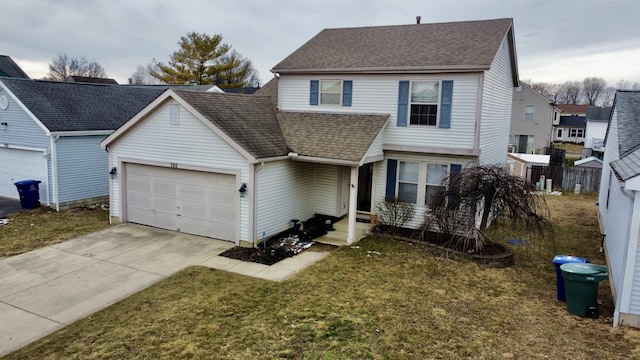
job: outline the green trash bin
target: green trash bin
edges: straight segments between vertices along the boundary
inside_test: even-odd
[[[597,299],[599,282],[608,278],[608,268],[605,266],[586,263],[567,263],[560,266],[564,281],[566,296],[567,308],[569,313],[583,317],[588,317],[596,318],[599,316]]]

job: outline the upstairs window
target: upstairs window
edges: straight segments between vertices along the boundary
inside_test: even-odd
[[[320,80],[320,105],[341,105],[342,81],[338,80]]]
[[[436,81],[415,81],[411,83],[410,114],[410,125],[420,125],[437,126],[440,82]]]
[[[310,85],[310,94],[309,105],[351,106],[352,98],[352,92],[353,82],[350,80],[311,80]]]
[[[525,121],[533,121],[535,116],[535,105],[525,105]]]

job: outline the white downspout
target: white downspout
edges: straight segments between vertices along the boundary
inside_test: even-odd
[[[351,244],[355,241],[356,219],[357,213],[356,204],[358,188],[358,166],[352,166],[350,174],[349,204],[348,221],[348,226],[347,243]]]
[[[251,182],[253,191],[252,191],[250,208],[253,214],[252,219],[252,223],[250,227],[251,235],[251,239],[254,247],[256,246],[257,238],[256,239],[257,233],[257,214],[258,210],[257,205],[257,200],[258,178],[258,173],[264,166],[264,162],[261,162],[259,166],[253,165],[254,169],[253,174],[253,179]]]
[[[56,143],[60,136],[56,134],[51,134],[50,137],[51,159],[51,177],[52,185],[51,183],[52,189],[52,202],[55,203],[55,210],[59,212],[60,208],[58,198],[58,183],[57,176],[58,178],[57,168],[57,154]]]

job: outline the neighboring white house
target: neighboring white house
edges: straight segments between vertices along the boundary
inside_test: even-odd
[[[106,154],[98,146],[103,139],[163,92],[165,88],[143,88],[112,85],[46,81],[0,77],[0,196],[18,199],[18,193],[13,183],[24,180],[40,180],[39,193],[41,203],[57,209],[97,201],[106,201],[109,193],[109,171]]]
[[[615,304],[614,325],[629,325],[640,328],[640,246],[640,174],[640,91],[626,91],[618,90],[615,97],[605,140],[605,148],[599,197],[599,214],[605,239],[605,250],[610,272],[610,282]]]
[[[587,110],[586,119],[585,140],[582,158],[587,158],[593,156],[602,160],[604,149],[604,136],[605,138],[608,122],[610,117],[611,107],[607,107],[589,106]]]
[[[549,166],[551,155],[532,154],[510,153],[508,155],[507,163],[510,174],[521,177],[529,181],[537,182],[540,179],[531,179],[531,170],[532,166]]]
[[[553,137],[553,141],[556,142],[584,143],[585,139],[587,105],[561,104],[557,105],[561,112],[558,121],[554,122]]]
[[[354,242],[355,217],[375,214],[376,204],[392,197],[415,203],[418,211],[407,226],[416,227],[422,223],[424,211],[432,197],[444,190],[440,180],[470,163],[506,165],[513,88],[519,85],[512,19],[431,24],[331,29],[323,30],[273,68],[276,78],[255,95],[216,94],[169,90],[101,143],[109,153],[109,166],[116,169],[117,175],[111,181],[111,217],[114,222],[135,222],[243,243],[253,243],[291,227],[291,219],[304,220],[314,215],[347,216],[349,221],[347,242]],[[273,90],[273,97],[264,96],[266,89]]]
[[[524,83],[518,87],[514,88],[513,95],[513,101],[511,121],[510,140],[513,147],[513,152],[529,154],[544,154],[544,147],[550,147],[552,140],[552,133],[553,121],[558,119],[561,111],[550,101],[546,97]]]

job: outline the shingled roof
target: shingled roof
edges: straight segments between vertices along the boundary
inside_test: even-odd
[[[0,55],[0,76],[5,77],[22,78],[29,79],[29,76],[8,56],[4,55]]]
[[[509,35],[515,81],[517,82],[517,66],[515,66],[515,53],[512,29],[513,23],[512,19],[496,19],[493,20],[369,27],[326,29],[322,31],[274,67],[272,71],[278,73],[305,73],[376,72],[408,71],[417,72],[486,70],[490,67],[505,36]]]
[[[347,113],[341,114],[332,113],[294,112],[279,111],[277,116],[284,136],[291,151],[300,156],[304,156],[358,162],[363,158],[375,139],[383,129],[390,115],[362,114]]]
[[[287,155],[288,149],[274,112],[273,104],[270,98],[252,95],[238,94],[213,93],[181,90],[173,90],[179,96],[213,124],[255,157],[261,158]]]
[[[587,121],[608,121],[610,117],[612,107],[589,106],[587,109],[586,117]]]
[[[129,86],[59,82],[10,78],[0,78],[0,80],[28,109],[50,132],[77,131],[115,130],[127,121],[163,92],[167,88],[150,88]]]
[[[616,115],[619,155],[620,159],[611,162],[611,166],[618,177],[622,180],[626,180],[635,176],[640,175],[640,91],[617,90],[614,104],[614,110]],[[607,137],[610,133],[608,130]]]

